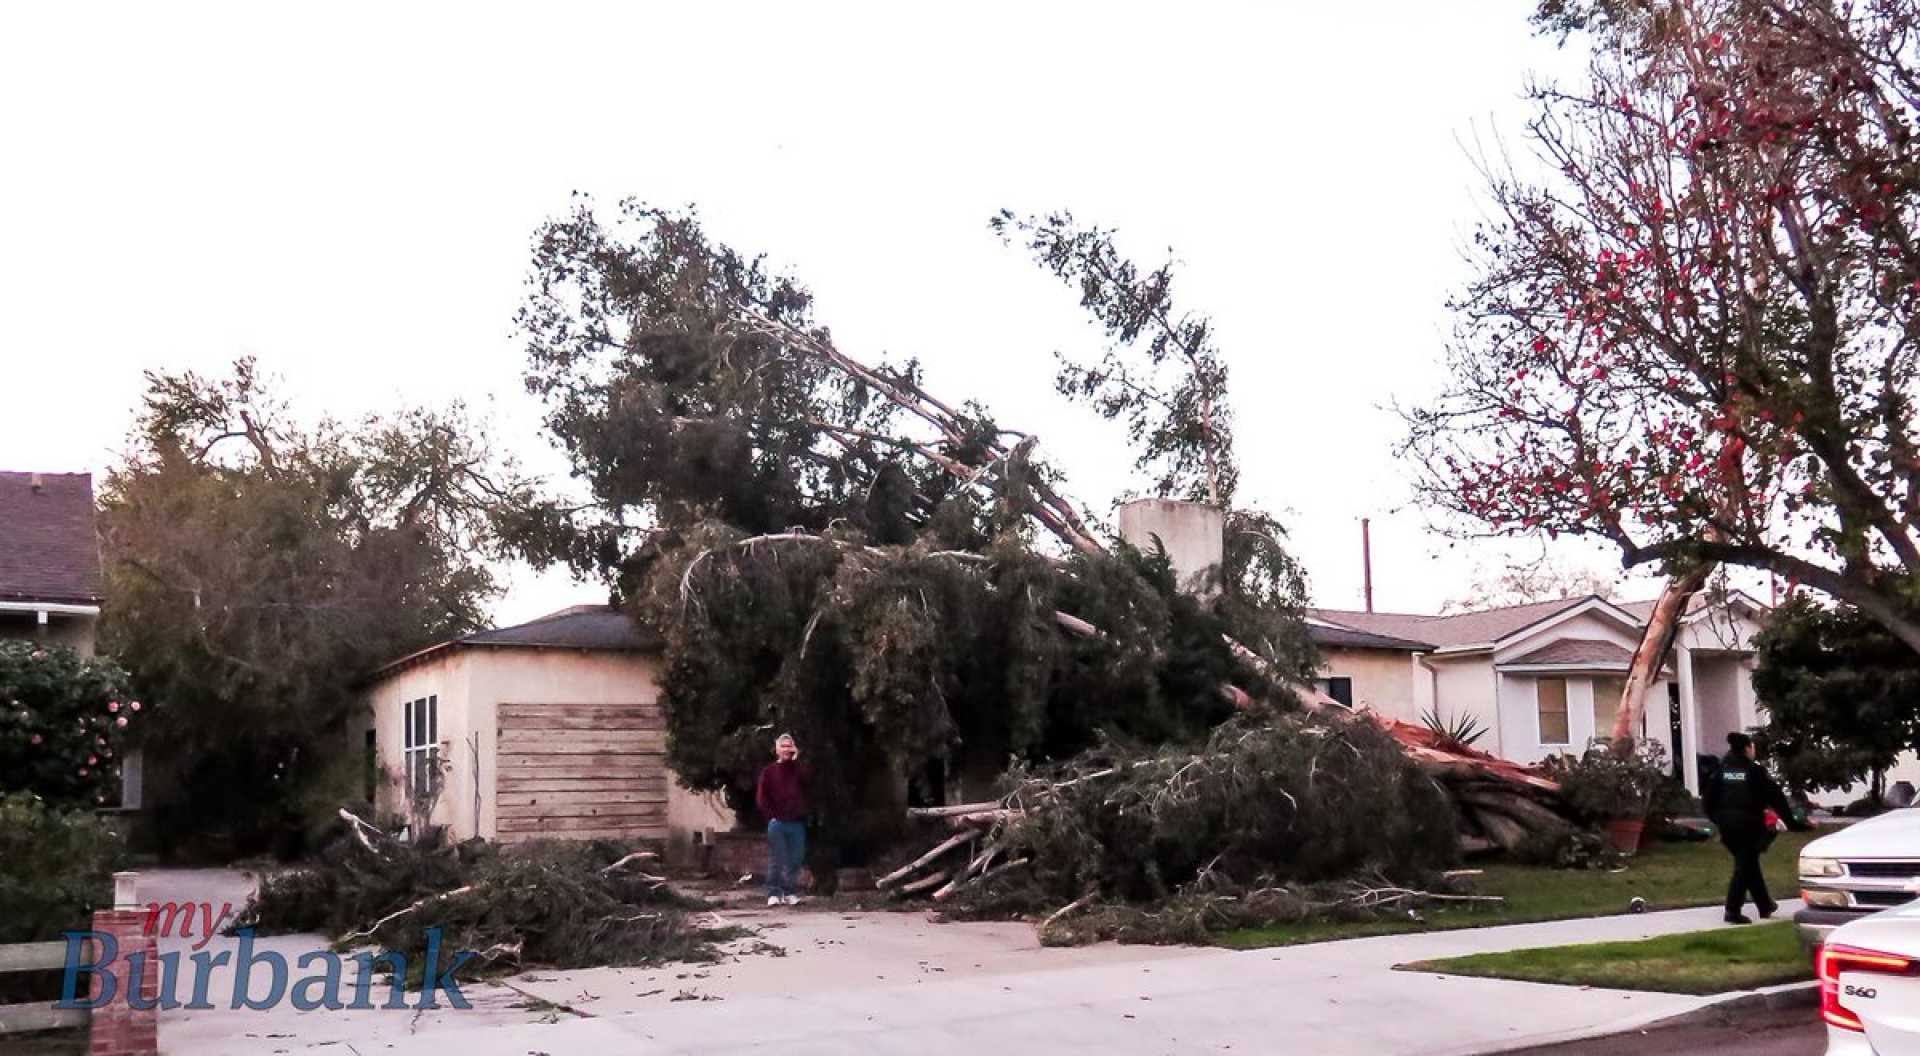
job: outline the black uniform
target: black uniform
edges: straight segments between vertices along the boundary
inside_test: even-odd
[[[1740,751],[1726,754],[1718,771],[1706,780],[1702,801],[1707,813],[1720,830],[1722,840],[1734,858],[1734,867],[1725,906],[1729,921],[1738,917],[1749,894],[1761,916],[1770,916],[1778,908],[1767,889],[1760,862],[1761,852],[1770,841],[1763,815],[1769,806],[1789,825],[1799,829],[1786,796],[1763,767]]]

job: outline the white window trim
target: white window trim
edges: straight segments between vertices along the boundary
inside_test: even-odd
[[[415,786],[416,775],[422,772],[420,757],[424,757],[425,772],[433,773],[439,758],[437,693],[428,695],[403,702],[402,754],[407,793],[410,798],[420,792]],[[424,705],[425,731],[418,729],[417,713],[420,705]]]
[[[1542,720],[1543,714],[1541,706],[1540,687],[1545,678],[1533,678],[1533,684],[1535,700],[1533,711],[1536,734],[1536,743],[1542,747],[1554,747],[1558,748],[1571,747],[1573,730],[1571,696],[1571,680],[1564,677],[1555,677],[1563,686],[1563,713],[1565,717],[1567,730],[1566,740],[1550,741],[1545,738]]]

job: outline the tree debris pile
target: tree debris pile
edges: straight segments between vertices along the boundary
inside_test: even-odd
[[[1143,752],[1102,746],[1046,771],[1016,771],[1002,801],[920,812],[945,818],[953,833],[930,852],[881,879],[882,887],[908,895],[927,894],[966,918],[1038,917],[1044,942],[1076,942],[1111,937],[1134,941],[1192,941],[1220,929],[1330,914],[1365,913],[1418,904],[1457,856],[1456,817],[1445,791],[1384,731],[1373,724],[1284,715],[1233,720],[1216,729],[1200,749],[1167,747]]]
[[[655,854],[611,841],[533,841],[504,848],[479,840],[410,842],[392,837],[342,810],[343,827],[312,864],[267,875],[234,926],[268,934],[317,930],[330,936],[340,950],[367,945],[404,954],[414,974],[424,963],[428,928],[441,929],[440,949],[477,953],[457,974],[471,978],[535,967],[569,968],[715,959],[717,944],[738,937],[738,929],[704,926],[699,919],[702,903],[681,895],[645,868]]]

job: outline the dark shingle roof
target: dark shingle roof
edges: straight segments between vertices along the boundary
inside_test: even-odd
[[[481,631],[434,645],[389,662],[376,672],[376,676],[444,652],[469,647],[541,648],[611,651],[659,651],[665,643],[657,632],[636,622],[624,610],[605,604],[575,605],[522,624]]]
[[[1428,643],[1368,631],[1322,623],[1308,623],[1309,638],[1317,645],[1324,648],[1358,648],[1403,651],[1432,651],[1434,646]]]
[[[100,552],[94,524],[94,503],[90,474],[41,474],[0,471],[0,600],[96,604],[103,596]]]
[[[1505,663],[1515,665],[1533,665],[1537,664],[1568,665],[1578,664],[1626,667],[1631,661],[1633,652],[1622,646],[1608,641],[1585,639],[1561,639]]]
[[[523,624],[477,632],[456,641],[462,644],[617,650],[637,650],[658,649],[663,644],[658,635],[636,623],[628,614],[615,607],[602,604],[573,606]]]
[[[1588,601],[1586,596],[1522,604],[1444,616],[1335,610],[1312,610],[1311,615],[1331,623],[1379,634],[1429,641],[1438,646],[1471,645],[1495,641]]]

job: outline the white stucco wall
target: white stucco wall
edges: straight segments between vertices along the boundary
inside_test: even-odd
[[[1327,647],[1322,649],[1324,662],[1321,677],[1344,677],[1352,680],[1353,704],[1401,721],[1418,722],[1421,710],[1417,704],[1417,682],[1426,678],[1424,671],[1417,666],[1412,653],[1387,650]]]
[[[394,778],[383,787],[382,809],[404,813],[403,773],[404,703],[432,694],[439,695],[439,739],[451,764],[432,821],[448,826],[458,838],[477,834],[490,839],[497,837],[497,782],[498,706],[502,703],[557,704],[642,704],[658,702],[659,658],[642,654],[573,650],[481,647],[459,649],[403,669],[375,683],[369,695],[381,767]],[[690,792],[669,774],[668,826],[676,840],[691,832],[733,827],[732,814],[713,798]]]

